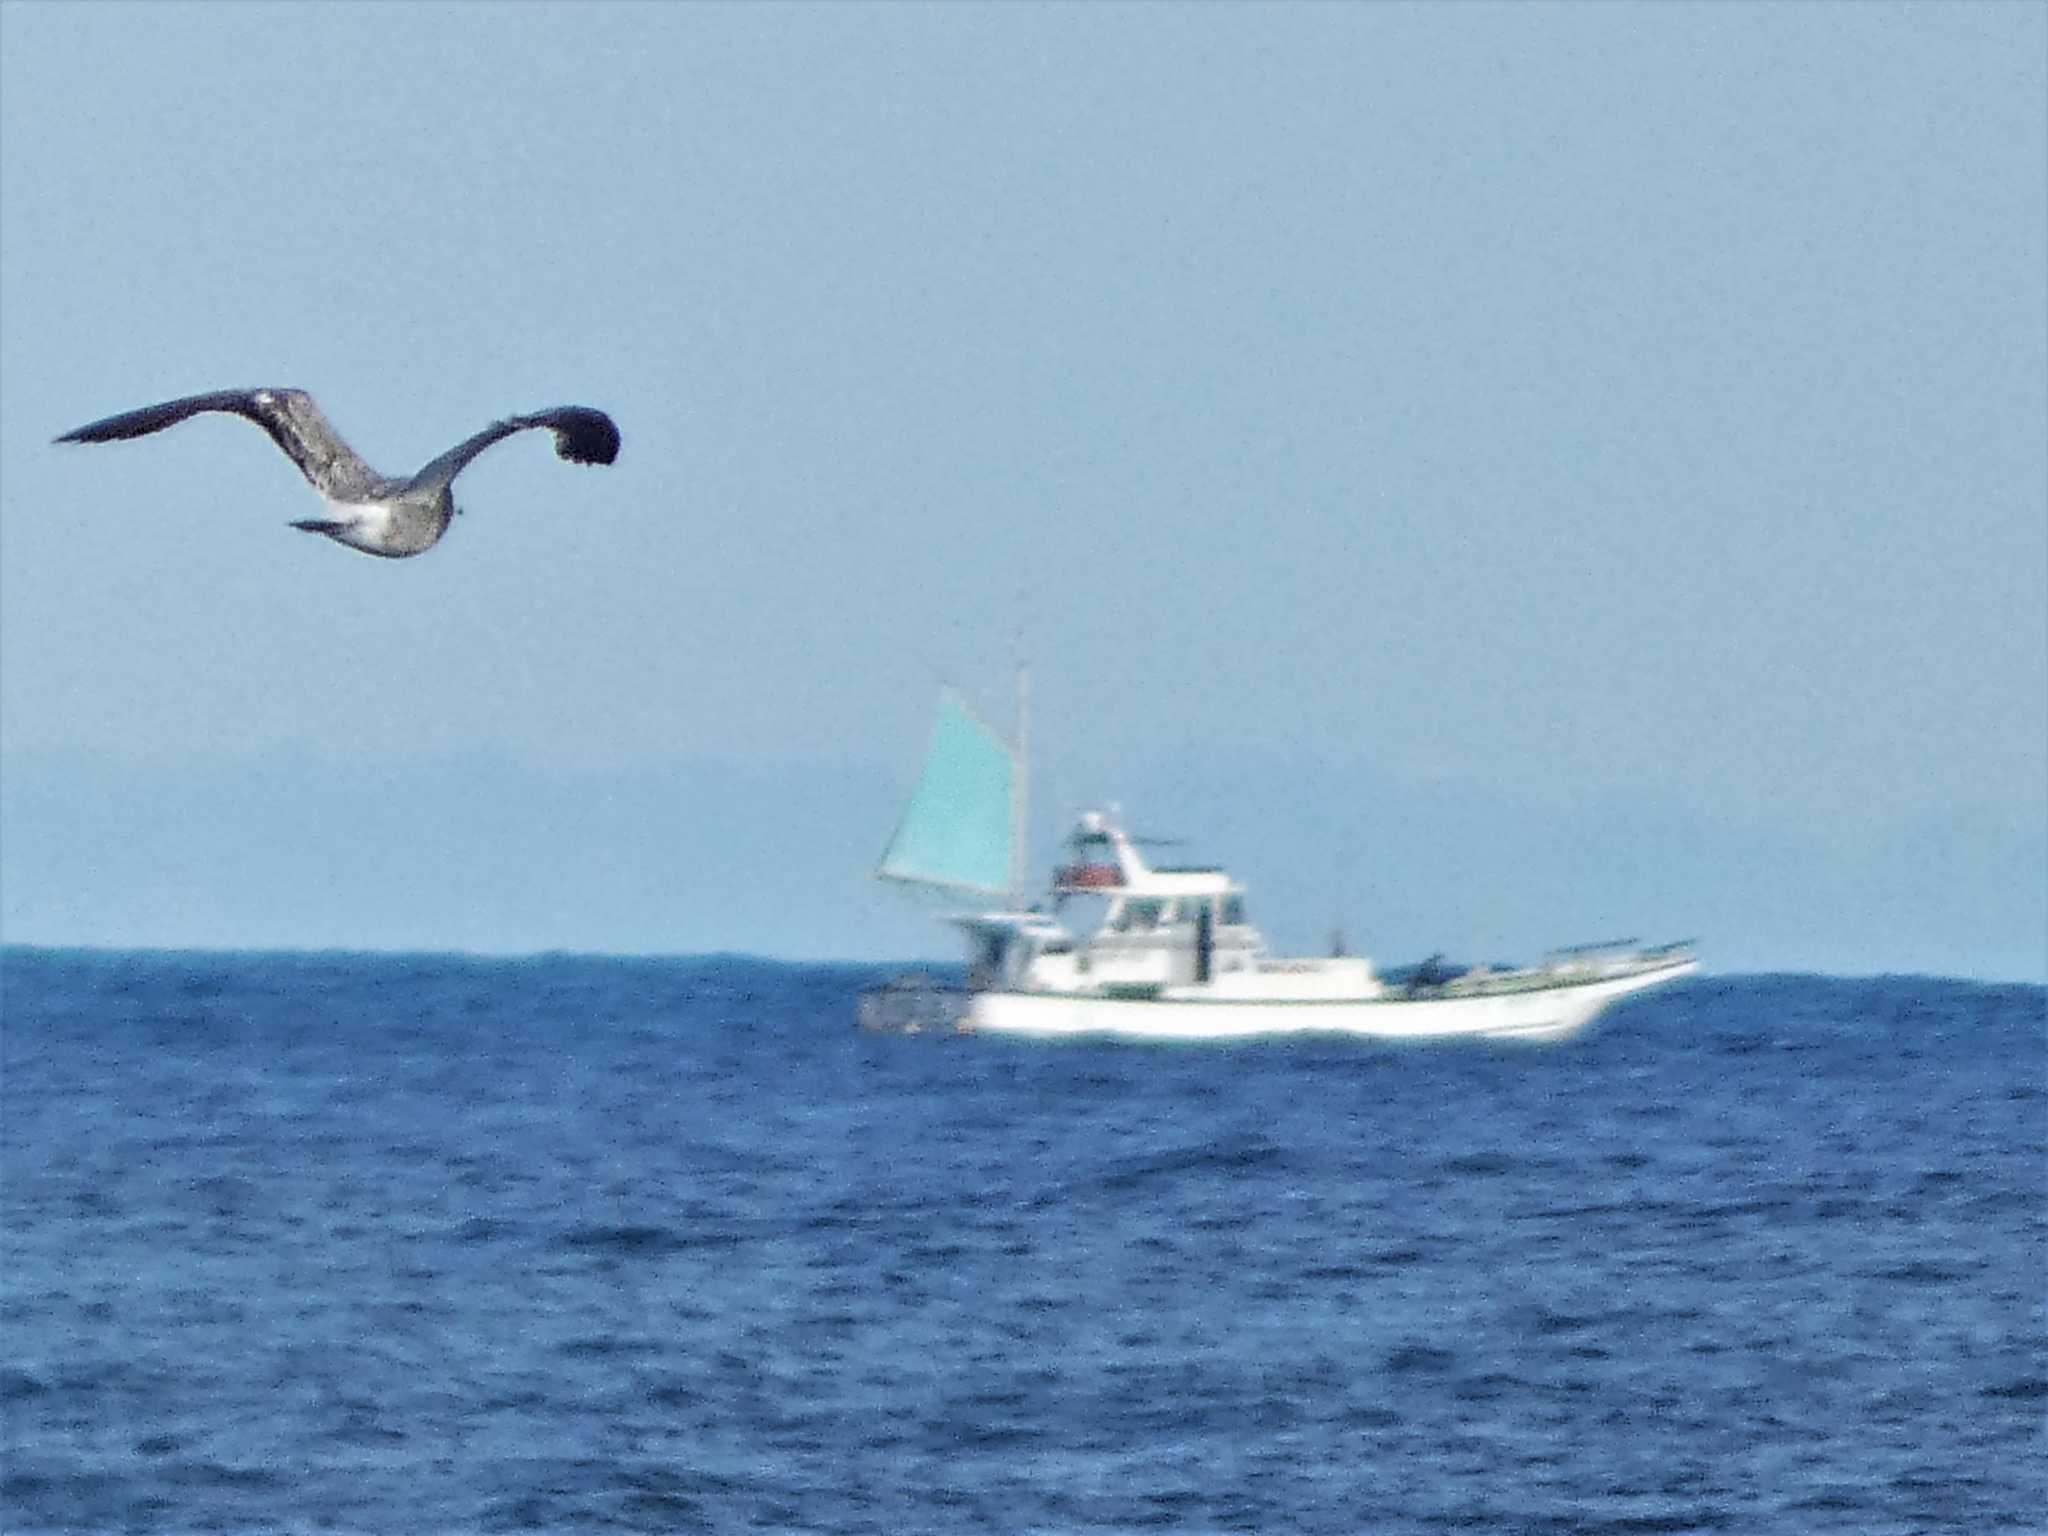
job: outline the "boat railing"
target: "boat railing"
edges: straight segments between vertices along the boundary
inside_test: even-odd
[[[1551,974],[1580,974],[1611,975],[1659,968],[1692,959],[1693,942],[1689,940],[1647,947],[1635,939],[1602,943],[1577,945],[1551,951],[1538,969]]]

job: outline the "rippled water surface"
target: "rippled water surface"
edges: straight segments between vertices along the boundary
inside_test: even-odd
[[[1698,979],[1626,1003],[1564,1045],[1394,1047],[1312,1042],[1169,1048],[865,1037],[849,1026],[862,971],[740,962],[73,955],[9,950],[4,967],[0,1529],[436,1532],[517,1530],[1574,1532],[2039,1530],[2048,1501],[2048,1051],[2042,990],[1903,980]]]

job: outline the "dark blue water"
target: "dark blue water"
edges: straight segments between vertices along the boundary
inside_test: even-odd
[[[1565,1045],[1403,1047],[1305,1042],[1181,1049],[869,1037],[849,1027],[860,971],[747,963],[68,955],[6,952],[0,1529],[27,1531],[634,1531],[1883,1532],[2040,1530],[2048,1503],[2048,1049],[2042,989],[1917,981],[1697,980],[1629,1002]]]

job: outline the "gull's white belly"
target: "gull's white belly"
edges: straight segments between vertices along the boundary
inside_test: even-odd
[[[391,507],[377,503],[349,503],[329,500],[327,504],[334,519],[346,523],[352,533],[368,542],[378,542],[390,536],[394,522]]]

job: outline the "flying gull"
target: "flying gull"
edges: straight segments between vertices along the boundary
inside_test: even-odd
[[[612,464],[620,447],[619,429],[603,411],[583,406],[566,406],[502,419],[438,456],[409,478],[389,478],[373,470],[343,441],[308,393],[296,388],[217,392],[178,399],[106,418],[61,435],[56,442],[107,442],[155,433],[203,412],[229,412],[257,423],[289,457],[327,504],[329,517],[296,521],[290,525],[373,555],[396,558],[418,555],[439,541],[456,512],[451,489],[453,480],[472,459],[503,438],[528,429],[546,427],[554,432],[558,457],[579,464]]]

